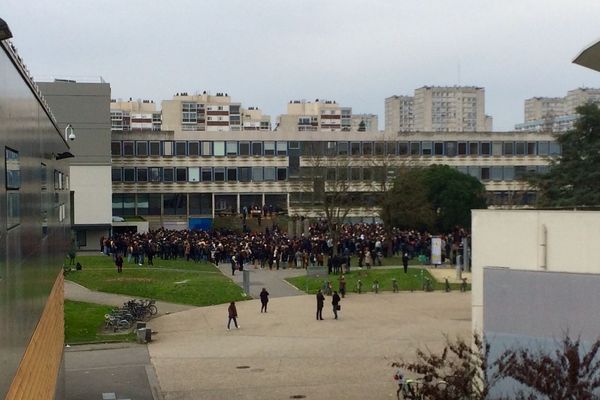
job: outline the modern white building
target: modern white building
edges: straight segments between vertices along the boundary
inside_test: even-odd
[[[393,132],[483,132],[492,130],[492,117],[485,115],[485,89],[481,87],[467,86],[425,86],[414,90],[414,96],[391,96],[385,100],[385,123],[386,131]]]
[[[110,107],[111,121],[111,131],[116,132],[124,131],[122,132],[141,130],[161,131],[161,112],[157,111],[154,101],[150,100],[140,100],[142,99],[132,100],[131,98],[127,101],[111,99]]]
[[[279,116],[276,131],[319,132],[334,132],[358,130],[369,132],[378,132],[378,117],[373,114],[352,114],[352,107],[343,107],[333,100],[315,99],[314,102],[303,100],[291,100],[287,106],[287,113]]]

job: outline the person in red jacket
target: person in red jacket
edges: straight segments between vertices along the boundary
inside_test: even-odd
[[[237,315],[238,317],[237,310],[235,304],[235,302],[231,302],[228,308],[228,314],[229,318],[228,322],[227,329],[230,330],[230,324],[233,319],[234,324],[237,329],[239,329],[239,325],[237,323]]]

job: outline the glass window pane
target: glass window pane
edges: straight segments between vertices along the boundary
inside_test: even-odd
[[[190,215],[212,215],[212,195],[209,193],[190,193],[189,196],[189,209]]]
[[[536,155],[537,153],[537,142],[528,142],[527,145],[527,155]]]
[[[148,201],[149,196],[148,194],[138,193],[137,196],[136,205],[137,211],[137,215],[148,215],[149,199]]]
[[[140,182],[147,182],[148,178],[148,173],[147,168],[137,168],[137,181]]]
[[[361,153],[360,142],[352,142],[351,145],[351,155],[360,155]]]
[[[164,193],[163,196],[163,207],[165,215],[185,215],[187,212],[187,194],[178,194]]]
[[[225,168],[223,167],[215,167],[214,170],[214,181],[218,182],[222,182],[225,181]]]
[[[409,149],[409,143],[404,141],[398,143],[398,153],[400,156],[404,156],[408,155]]]
[[[239,182],[250,182],[252,177],[252,168],[250,167],[239,167],[238,170],[238,178]]]
[[[121,154],[121,142],[117,141],[113,141],[112,143],[111,141],[111,155],[114,156],[120,156]]]
[[[385,144],[386,143],[380,142],[375,142],[374,147],[374,153],[376,156],[380,156],[384,154]]]
[[[153,167],[149,168],[149,181],[154,182],[160,182],[161,180],[161,169],[158,167]]]
[[[213,142],[213,152],[214,156],[224,156],[225,154],[225,142],[221,141],[215,141],[217,142]]]
[[[164,141],[163,144],[163,155],[166,156],[172,156],[173,154],[173,142],[171,141]]]
[[[152,142],[150,142],[150,150],[149,152],[151,156],[160,156],[160,142],[156,141]]]
[[[233,156],[238,154],[238,145],[237,141],[227,141],[226,144],[226,154],[229,156]]]
[[[277,168],[277,180],[279,181],[283,181],[287,180],[287,168]]]
[[[264,167],[264,180],[267,181],[274,181],[276,178],[276,167]]]
[[[278,141],[277,144],[277,155],[279,156],[283,156],[287,155],[287,142],[283,141]]]
[[[183,168],[176,168],[176,181],[179,182],[186,182],[187,180],[187,168]]]
[[[447,141],[449,142],[445,142],[445,155],[449,157],[453,157],[457,155],[457,142],[451,141]]]
[[[524,142],[516,142],[515,145],[515,154],[518,155],[525,155],[526,153],[526,143]]]
[[[264,155],[275,155],[275,142],[271,141],[266,141],[268,142],[264,142]]]
[[[135,169],[133,168],[124,168],[123,171],[123,181],[126,182],[134,182],[135,178]]]
[[[338,142],[338,155],[348,155],[348,142]]]
[[[213,154],[212,151],[212,142],[207,141],[203,141],[202,144],[202,155],[205,156],[210,156]]]
[[[503,154],[506,155],[513,155],[514,153],[514,143],[512,142],[504,142],[503,145]]]
[[[136,151],[137,156],[147,156],[148,154],[148,143],[146,142],[141,142],[139,141],[135,143],[137,148]]]
[[[504,180],[509,181],[515,180],[514,179],[515,174],[514,167],[515,166],[504,166],[503,169],[503,174]]]
[[[427,156],[432,155],[432,151],[433,145],[432,147],[432,142],[428,141],[424,141],[423,143],[422,141],[422,155]]]
[[[123,155],[128,156],[133,156],[134,154],[134,143],[130,141],[126,141],[128,142],[123,142]]]
[[[188,142],[188,155],[191,156],[199,156],[200,154],[200,149],[199,142],[195,141],[191,142]]]
[[[549,142],[538,142],[538,154],[540,155],[547,156],[549,153]]]
[[[434,145],[434,155],[439,156],[443,155],[444,153],[444,143],[442,142],[435,142]]]
[[[491,155],[491,146],[490,142],[481,142],[480,145],[480,155]]]
[[[163,182],[173,182],[174,180],[174,169],[172,168],[164,168],[163,171]]]
[[[258,182],[263,181],[263,168],[261,167],[252,167],[252,181]]]
[[[240,142],[239,145],[239,155],[243,156],[247,156],[250,155],[250,143],[248,142]]]
[[[122,172],[121,168],[112,168],[112,182],[121,182],[122,178]]]
[[[503,143],[501,142],[493,142],[492,145],[492,155],[495,156],[502,156],[503,152]]]
[[[233,167],[229,167],[228,169],[227,167],[227,180],[233,182],[238,180],[237,175],[237,168]]]
[[[176,144],[176,156],[186,156],[186,142],[181,141],[177,141]]]
[[[472,155],[478,155],[479,153],[479,143],[477,142],[469,142],[469,154]]]
[[[202,181],[205,182],[211,182],[212,180],[212,168],[208,167],[203,167],[201,171],[202,171]]]
[[[188,181],[191,182],[199,182],[200,180],[200,169],[197,167],[192,167],[188,168]]]
[[[262,142],[252,142],[252,155],[257,156],[261,156],[262,154]]]
[[[372,155],[373,150],[373,146],[372,142],[362,142],[362,154],[365,155],[369,156]]]
[[[490,168],[490,178],[495,181],[499,181],[502,180],[503,176],[502,177],[503,168],[500,166],[494,166]]]
[[[467,151],[467,143],[465,142],[459,142],[458,145],[458,149],[457,154],[463,156],[468,154]]]
[[[414,156],[418,156],[421,155],[421,142],[411,142],[410,145],[410,155]]]

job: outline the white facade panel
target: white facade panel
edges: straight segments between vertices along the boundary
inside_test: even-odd
[[[112,195],[111,166],[70,166],[71,188],[74,192],[74,225],[103,224],[110,224],[112,221]]]

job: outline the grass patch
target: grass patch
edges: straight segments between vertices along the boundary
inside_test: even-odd
[[[65,328],[65,343],[70,344],[93,343],[116,342],[130,342],[135,340],[135,334],[131,332],[127,333],[113,334],[107,334],[103,332],[104,322],[104,315],[110,311],[113,307],[103,305],[65,300],[64,306]]]
[[[379,280],[379,291],[393,291],[392,279],[396,278],[400,290],[405,291],[417,291],[422,290],[422,279],[427,278],[431,280],[435,290],[443,289],[443,285],[437,282],[426,269],[420,268],[409,268],[408,273],[404,274],[403,269],[383,269],[357,270],[355,269],[348,274],[344,274],[346,282],[346,291],[349,293],[354,292],[357,286],[357,281],[360,279],[362,283],[362,292],[373,292],[372,285],[375,280]],[[303,276],[285,279],[299,289],[312,294],[323,288],[323,282],[327,280],[331,281],[334,290],[338,290],[339,286],[339,276],[333,275],[319,277],[312,277]]]
[[[122,273],[118,274],[113,264],[112,257],[102,256],[77,257],[82,264],[83,270],[69,273],[66,278],[92,290],[160,300],[174,303],[198,306],[205,306],[243,300],[250,298],[242,296],[242,289],[226,277],[212,264],[188,262],[183,260],[156,260],[158,265],[154,267],[141,267],[131,264],[125,264]]]

